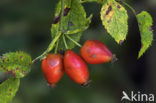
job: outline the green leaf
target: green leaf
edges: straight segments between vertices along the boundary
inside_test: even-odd
[[[19,87],[20,83],[20,79],[16,78],[11,78],[7,80],[1,84],[0,85],[0,103],[10,103],[15,95]]]
[[[12,52],[4,54],[0,59],[0,69],[4,72],[10,74],[11,74],[17,78],[20,78],[25,76],[30,70],[30,68],[32,60],[29,54],[25,53],[21,51],[17,51],[19,52]]]
[[[107,0],[107,2],[102,6],[101,13],[101,19],[104,26],[109,34],[114,38],[116,42],[120,44],[121,43],[126,39],[126,37],[128,30],[128,17],[126,9],[124,7],[114,0]]]
[[[71,30],[66,31],[65,34],[73,34],[85,31],[87,29],[88,29],[90,22],[91,24],[91,20],[93,16],[94,15],[90,15],[87,19],[86,25],[87,24],[89,25],[85,26],[81,25],[83,26],[78,28],[77,26],[77,29]]]
[[[89,26],[89,25],[91,22],[92,14],[91,16],[87,18],[86,15],[86,13],[84,9],[79,0],[65,0],[64,12],[64,16],[63,21],[64,21],[63,25],[64,31],[64,35],[70,35],[71,38],[77,42],[79,42],[81,36],[83,31],[87,29]],[[51,28],[52,36],[53,38],[60,33],[59,28],[60,16],[61,6],[61,2],[59,2],[56,8],[55,13],[56,11],[55,16],[55,18]],[[62,35],[59,40],[58,50],[66,50],[65,45],[63,41],[64,41]],[[67,36],[64,36],[67,43],[68,49],[70,49],[74,48],[75,44],[67,38],[65,37]]]
[[[141,35],[141,40],[142,46],[139,52],[138,58],[140,58],[142,56],[152,43],[153,39],[153,34],[152,25],[153,21],[151,16],[148,12],[144,11],[141,12],[141,13],[137,15],[138,25],[139,23],[139,28]]]

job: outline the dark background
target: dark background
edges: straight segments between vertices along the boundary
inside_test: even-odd
[[[141,93],[156,93],[156,84],[155,80],[156,76],[156,64],[155,60],[156,54],[156,44],[155,39],[152,45],[141,59],[137,60],[138,52],[141,46],[140,41],[140,37],[136,19],[130,10],[127,8],[129,15],[129,32],[126,40],[121,46],[116,43],[107,33],[103,27],[100,18],[100,11],[101,5],[94,3],[85,3],[84,6],[88,15],[92,13],[94,14],[93,20],[91,24],[89,29],[84,32],[80,43],[83,44],[86,40],[91,39],[97,39],[105,43],[110,49],[115,54],[116,54],[119,60],[113,64],[109,63],[108,64],[92,65],[88,65],[90,73],[90,78],[92,81],[91,85],[87,88],[84,88],[78,85],[69,79],[66,73],[58,84],[56,88],[53,89],[47,86],[47,84],[41,71],[41,66],[40,62],[35,63],[32,67],[31,71],[26,77],[21,80],[21,84],[18,92],[12,103],[120,103],[121,98],[123,90],[127,92],[128,94],[132,91],[141,91]],[[54,16],[54,9],[56,4],[59,0],[0,0],[0,52],[1,56],[4,52],[21,50],[30,53],[33,58],[39,56],[47,47],[51,40],[50,30],[51,26]],[[141,12],[142,10],[146,10],[152,15],[154,22],[153,30],[156,30],[156,0],[127,0],[132,6],[136,9],[137,13]],[[5,80],[5,75],[0,72],[0,80],[1,82]],[[74,50],[78,53],[79,49],[77,46]]]

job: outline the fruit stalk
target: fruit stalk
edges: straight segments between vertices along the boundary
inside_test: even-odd
[[[75,44],[80,47],[82,47],[81,44],[80,44],[72,39],[71,37],[66,34],[64,35]]]

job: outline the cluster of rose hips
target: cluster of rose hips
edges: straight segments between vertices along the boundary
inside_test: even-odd
[[[66,50],[64,56],[61,54],[48,54],[44,60],[42,62],[42,71],[49,85],[53,87],[54,86],[56,85],[63,75],[65,70],[65,72],[68,76],[70,78],[75,82],[78,84],[83,85],[83,86],[88,85],[89,81],[89,75],[88,68],[86,62],[90,64],[99,64],[109,62],[114,60],[114,56],[106,46],[101,42],[97,40],[87,40],[81,48],[80,51],[80,56],[71,50]]]

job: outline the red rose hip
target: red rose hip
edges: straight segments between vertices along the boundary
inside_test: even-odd
[[[42,61],[42,71],[49,85],[53,87],[57,84],[63,75],[64,71],[63,66],[63,56],[60,54],[48,54],[46,58]]]
[[[64,65],[66,74],[70,77],[68,78],[70,78],[75,82],[78,84],[86,86],[84,85],[87,85],[89,82],[89,75],[88,68],[86,64],[79,55],[74,52],[70,50],[67,50],[65,53],[64,60]]]
[[[113,60],[114,58],[114,57],[108,48],[101,42],[97,40],[87,40],[81,48],[80,53],[82,57],[83,57],[85,61],[91,64],[99,64],[108,62]]]

